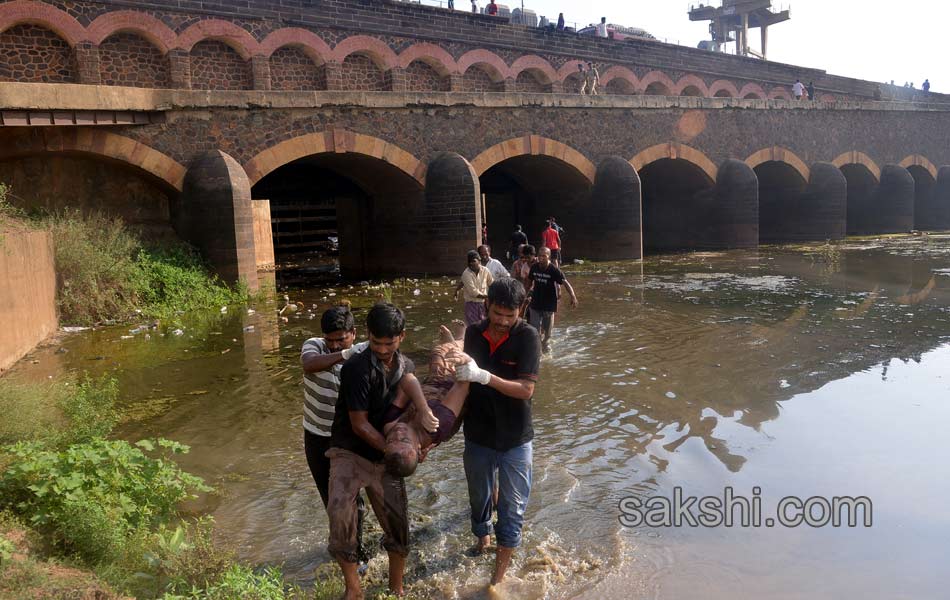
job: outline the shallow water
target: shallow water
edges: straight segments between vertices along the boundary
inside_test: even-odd
[[[567,272],[582,302],[579,310],[561,309],[552,357],[545,358],[535,400],[535,477],[524,541],[502,595],[515,598],[735,598],[944,597],[950,521],[942,502],[950,492],[941,427],[950,414],[950,237],[855,240],[832,252],[817,245],[652,257],[642,263],[576,264]],[[66,371],[113,372],[135,419],[121,426],[118,435],[132,440],[161,435],[193,446],[183,467],[203,476],[220,490],[188,507],[215,516],[220,534],[249,562],[283,564],[289,577],[306,584],[317,570],[333,572],[325,549],[326,517],[302,457],[300,345],[319,328],[319,311],[343,296],[366,307],[381,289],[340,285],[291,291],[293,299],[316,307],[279,324],[273,302],[259,304],[251,316],[235,309],[187,323],[180,337],[165,328],[130,336],[129,326],[75,334],[61,344],[69,352],[39,351],[12,371],[11,378],[55,377]],[[410,587],[431,598],[482,598],[492,559],[464,556],[470,541],[460,436],[434,452],[409,481],[414,551],[409,568]],[[687,495],[723,495],[726,485],[747,496],[760,487],[764,517],[783,496],[867,496],[874,502],[871,528],[624,527],[619,520],[621,498],[670,497],[677,486]],[[451,280],[398,281],[391,292],[409,318],[408,353],[422,366],[441,322],[461,315],[461,305],[451,300]],[[373,559],[371,577],[382,578],[386,558]]]

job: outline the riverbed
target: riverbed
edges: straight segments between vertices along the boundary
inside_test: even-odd
[[[566,271],[580,298],[579,309],[560,309],[552,353],[544,359],[533,407],[536,430],[534,480],[524,537],[502,595],[513,598],[943,598],[950,526],[943,500],[950,495],[942,428],[950,416],[950,235],[856,239],[833,246],[818,244],[649,257],[642,262],[572,264]],[[305,462],[302,446],[300,344],[319,332],[319,312],[346,297],[362,312],[377,296],[389,296],[407,312],[408,335],[404,348],[422,369],[440,323],[463,316],[449,277],[383,282],[342,282],[286,291],[305,307],[283,323],[277,316],[279,297],[204,315],[132,333],[134,326],[108,327],[67,336],[61,344],[36,351],[11,371],[8,378],[58,378],[69,372],[112,373],[119,381],[127,419],[116,434],[130,440],[160,436],[191,445],[182,467],[207,479],[218,491],[188,505],[189,513],[214,515],[220,538],[237,548],[241,558],[255,564],[282,564],[289,579],[305,585],[320,573],[335,573],[326,552],[327,520]],[[408,482],[413,550],[408,569],[409,589],[432,598],[483,598],[492,557],[471,558],[464,552],[471,544],[460,435],[435,451]],[[761,502],[760,526],[635,526],[621,507],[675,495],[723,497],[727,490]],[[873,505],[872,525],[853,527],[764,525],[782,498],[831,498],[866,497]],[[371,560],[371,578],[385,573],[385,554]]]

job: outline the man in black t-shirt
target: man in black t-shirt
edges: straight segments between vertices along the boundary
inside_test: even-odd
[[[545,353],[550,351],[550,339],[554,318],[558,305],[558,295],[557,286],[562,285],[566,288],[570,296],[572,308],[577,308],[578,302],[575,292],[561,270],[551,262],[551,251],[543,246],[538,253],[538,262],[532,266],[529,272],[529,285],[528,292],[530,299],[528,322],[540,331],[542,338],[542,348]]]
[[[540,365],[540,341],[537,331],[517,316],[525,298],[525,290],[521,283],[511,278],[503,278],[491,284],[488,291],[488,318],[480,323],[467,327],[463,351],[474,360],[456,368],[456,386],[469,386],[466,400],[464,465],[469,491],[472,531],[477,539],[475,550],[480,553],[489,545],[492,526],[493,490],[498,477],[497,524],[494,528],[497,538],[495,567],[491,583],[496,585],[503,579],[514,550],[521,543],[524,518],[532,483],[533,429],[531,415],[531,402]]]
[[[515,231],[511,234],[508,256],[512,264],[521,257],[521,248],[529,242],[526,235],[522,230],[521,225],[515,225]]]
[[[328,551],[339,563],[344,575],[347,598],[363,597],[357,570],[357,499],[360,489],[364,488],[384,533],[383,544],[389,555],[389,588],[396,595],[402,596],[402,582],[409,537],[407,500],[404,480],[387,473],[384,463],[385,438],[382,433],[384,416],[396,396],[403,376],[413,371],[413,363],[398,351],[405,336],[405,319],[402,312],[392,304],[381,303],[374,306],[368,313],[369,349],[346,360],[340,374],[339,395],[331,428],[329,490],[328,510],[330,529]]]

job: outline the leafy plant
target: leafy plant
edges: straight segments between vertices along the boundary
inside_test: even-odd
[[[10,560],[15,549],[14,543],[1,534],[0,533],[0,567],[2,567],[6,562]]]
[[[91,564],[114,559],[120,554],[127,540],[139,529],[154,527],[172,517],[179,502],[193,497],[196,492],[210,491],[200,478],[183,472],[167,455],[187,453],[189,447],[167,440],[143,440],[132,446],[128,442],[97,440],[72,445],[61,451],[49,450],[43,442],[22,442],[6,448],[13,460],[0,478],[0,502],[29,521],[32,526],[49,535],[54,543],[66,552],[75,553]],[[157,446],[164,451],[164,457],[152,458],[142,451],[154,452]]]
[[[268,568],[259,574],[247,567],[242,565],[231,565],[218,580],[205,587],[195,587],[185,592],[179,593],[167,593],[161,600],[230,600],[236,598],[248,600],[284,600],[301,596],[297,589],[285,589],[281,570],[274,568]]]

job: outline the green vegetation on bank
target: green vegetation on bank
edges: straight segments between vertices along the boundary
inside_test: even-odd
[[[232,553],[213,544],[211,519],[180,520],[176,508],[181,501],[210,490],[200,479],[181,470],[172,458],[189,450],[186,446],[167,440],[144,440],[135,444],[107,438],[119,417],[115,409],[118,392],[114,379],[85,379],[44,385],[0,381],[0,410],[5,416],[0,426],[0,597],[44,597],[51,589],[79,596],[96,589],[95,597],[178,598],[198,599],[251,598],[266,600],[298,597],[298,590],[286,587],[278,568],[258,572],[236,562]]]
[[[50,230],[53,235],[58,288],[57,299],[61,323],[65,325],[92,325],[103,322],[124,321],[139,317],[167,320],[183,313],[247,302],[248,291],[241,286],[229,287],[212,274],[193,247],[178,240],[164,239],[159,242],[147,242],[119,218],[67,209],[53,213],[27,214],[12,204],[10,188],[0,183],[0,222],[10,225],[27,225]]]

